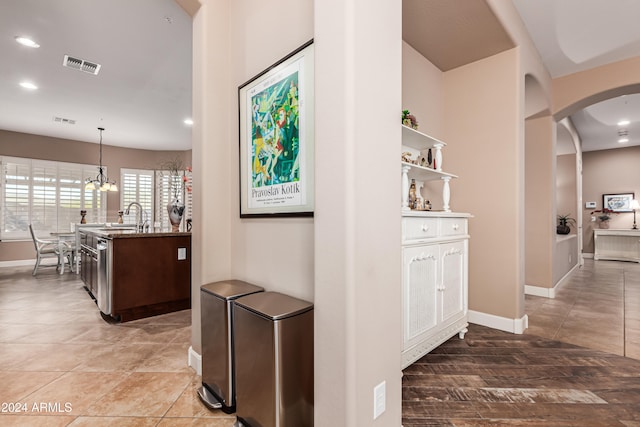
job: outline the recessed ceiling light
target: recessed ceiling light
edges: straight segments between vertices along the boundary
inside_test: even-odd
[[[188,118],[184,120],[183,123],[190,126],[193,125],[193,120],[189,118]]]
[[[26,88],[24,89],[34,90],[39,88],[34,84],[30,82],[24,81],[19,83],[21,87]]]
[[[630,121],[625,119],[620,121],[616,124],[619,126],[625,126],[630,124]]]
[[[41,46],[40,45],[31,39],[27,37],[21,36],[16,36],[15,38],[16,42],[17,42],[25,46],[33,48],[38,48]]]
[[[629,139],[627,138],[621,138],[617,141],[620,143],[625,143],[629,142]]]

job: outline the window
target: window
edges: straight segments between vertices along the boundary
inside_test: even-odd
[[[173,201],[175,197],[185,203],[185,209],[180,227],[181,231],[186,231],[186,219],[192,218],[192,194],[190,190],[192,183],[192,175],[190,171],[184,170],[182,176],[172,175],[172,171],[156,171],[157,193],[156,213],[157,212],[156,222],[159,222],[163,230],[170,230],[171,226],[167,209],[167,205]]]
[[[121,207],[126,213],[126,209],[132,202],[136,202],[141,205],[143,210],[142,217],[143,222],[146,221],[152,227],[155,220],[154,213],[154,171],[148,170],[121,169]],[[136,208],[132,208],[129,215],[123,215],[124,223],[131,224],[136,224]]]
[[[0,179],[2,204],[0,214],[0,238],[9,240],[14,239],[30,239],[28,225],[32,224],[34,229],[40,232],[70,231],[72,223],[80,223],[80,210],[87,210],[86,222],[105,222],[106,206],[103,202],[104,195],[97,190],[84,190],[84,179],[96,174],[96,166],[22,158],[0,157],[2,173]]]
[[[149,170],[121,169],[121,205],[123,210],[132,202],[139,202],[143,208],[143,221],[147,221],[152,229],[158,227],[164,231],[170,230],[171,226],[168,217],[167,206],[173,199],[174,193],[172,189],[177,188],[179,198],[185,202],[185,212],[183,218],[191,218],[192,205],[191,192],[184,189],[191,187],[191,172],[184,171],[187,180],[183,186],[181,176],[172,176],[169,171]],[[134,207],[128,215],[123,215],[123,223],[136,223],[136,213]],[[181,224],[181,230],[186,230],[185,219]]]

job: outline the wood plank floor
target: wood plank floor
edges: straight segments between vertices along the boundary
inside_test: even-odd
[[[535,426],[566,427],[615,426],[640,427],[640,368],[639,337],[640,265],[633,263],[587,261],[584,267],[574,273],[568,282],[559,289],[555,299],[527,296],[526,309],[529,316],[529,328],[525,334],[517,335],[472,324],[464,340],[454,337],[403,371],[403,426]]]
[[[406,369],[403,378],[403,426],[564,426],[640,426],[640,361],[609,353],[576,346],[531,335],[515,335],[472,324],[464,340],[453,338]]]

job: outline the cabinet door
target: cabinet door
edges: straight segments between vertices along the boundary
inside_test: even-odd
[[[439,250],[437,245],[420,246],[403,248],[403,337],[404,347],[407,348],[419,341],[421,336],[436,327],[438,322],[437,303],[438,292],[439,266],[438,258]]]
[[[454,321],[462,317],[467,311],[466,303],[467,299],[467,240],[440,245],[440,257],[442,265],[442,281],[440,289],[442,300],[441,298],[442,321],[447,322]]]
[[[80,275],[82,280],[85,285],[87,285],[87,256],[83,248],[80,251]]]

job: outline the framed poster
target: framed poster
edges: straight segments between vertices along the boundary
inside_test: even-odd
[[[632,201],[634,198],[634,193],[625,193],[621,194],[603,194],[603,209],[608,209],[614,212],[633,212],[631,205]]]
[[[303,216],[313,216],[314,200],[314,46],[311,40],[269,68],[239,87],[240,217]]]

